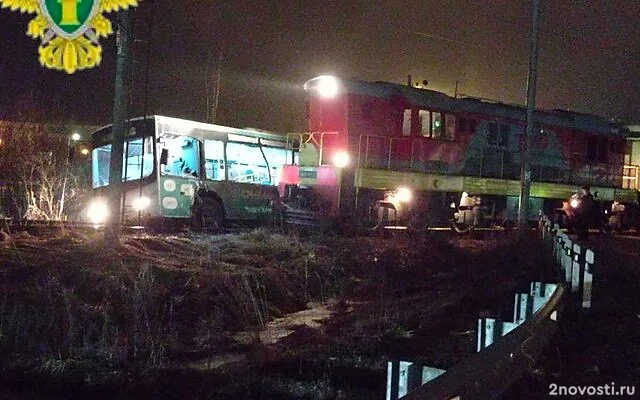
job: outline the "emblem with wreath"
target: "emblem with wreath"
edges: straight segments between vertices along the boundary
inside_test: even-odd
[[[102,50],[98,40],[102,37],[106,37],[113,33],[112,23],[102,14],[137,6],[137,0],[0,0],[0,7],[37,15],[28,24],[27,35],[35,39],[40,39],[41,43],[38,49],[40,63],[45,67],[57,70],[62,70],[71,75],[75,71],[94,67],[100,64],[102,56]]]

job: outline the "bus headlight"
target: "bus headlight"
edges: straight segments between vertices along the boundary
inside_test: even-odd
[[[108,216],[109,215],[106,201],[102,200],[93,200],[90,204],[87,210],[87,216],[90,221],[95,225],[97,225],[105,223]]]
[[[348,152],[343,150],[340,150],[335,153],[333,157],[333,164],[338,168],[342,168],[346,167],[349,163],[350,159]]]
[[[149,198],[145,196],[143,196],[136,198],[133,202],[133,206],[136,211],[142,211],[147,208],[150,204],[150,198]]]

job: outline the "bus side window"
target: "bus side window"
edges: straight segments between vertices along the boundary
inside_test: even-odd
[[[224,169],[223,160],[217,160],[205,159],[205,170],[207,179],[216,180],[224,180]]]
[[[225,179],[224,166],[224,143],[219,140],[214,140],[204,139],[204,147],[205,169],[206,179],[219,181]]]
[[[199,166],[199,146],[197,141],[193,138],[181,136],[173,137],[165,136],[161,144],[160,163],[161,173],[170,175],[186,177],[197,177],[200,175]]]

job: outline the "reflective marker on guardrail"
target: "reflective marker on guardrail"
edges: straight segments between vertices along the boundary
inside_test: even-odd
[[[554,224],[552,229],[550,220],[544,215],[542,219],[544,227],[542,235],[543,239],[553,243],[552,251],[554,256],[560,267],[560,272],[563,273],[565,283],[569,284],[571,288],[571,292],[576,294],[580,299],[580,306],[583,308],[590,308],[592,301],[593,271],[595,260],[595,253],[590,249],[585,248],[581,245],[572,241],[567,234],[561,231],[558,224]]]
[[[445,370],[426,366],[407,361],[389,361],[387,364],[387,385],[386,400],[398,400],[412,390],[434,379],[446,372]]]
[[[516,328],[519,324],[515,322],[508,322],[490,318],[480,318],[478,321],[478,330],[477,351],[479,352],[488,347],[500,338]]]
[[[555,290],[557,286],[556,284],[539,282],[530,282],[530,293],[516,293],[514,303],[514,315],[513,319],[515,323],[520,324],[530,316],[540,309],[544,305]]]
[[[585,255],[585,260],[584,269],[582,291],[583,289],[582,298],[582,308],[591,308],[591,298],[593,282],[593,268],[595,261],[595,255],[593,251],[587,248]]]

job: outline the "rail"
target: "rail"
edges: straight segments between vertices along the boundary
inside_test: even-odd
[[[412,378],[409,362],[402,372],[394,362],[389,363],[387,382],[387,399],[417,400],[422,399],[441,399],[445,400],[462,399],[495,398],[505,391],[529,370],[533,368],[536,358],[545,348],[556,329],[567,299],[575,300],[579,308],[591,308],[591,291],[595,258],[594,252],[572,241],[559,227],[543,216],[540,221],[539,229],[544,246],[554,257],[558,265],[559,283],[553,284],[532,283],[530,295],[516,294],[513,323],[480,318],[478,328],[478,352],[446,371],[425,367],[414,369]],[[404,382],[400,382],[399,375],[403,374]]]

